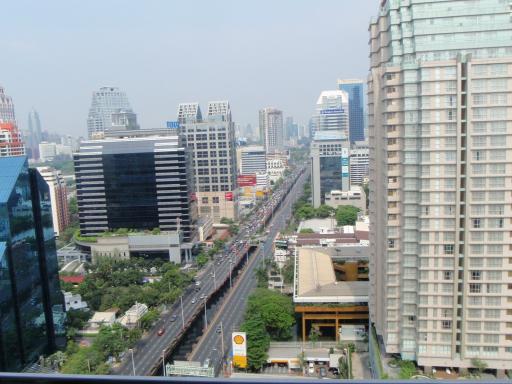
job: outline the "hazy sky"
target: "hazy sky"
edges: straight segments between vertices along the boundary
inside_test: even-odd
[[[200,101],[204,111],[208,100],[230,100],[235,122],[257,125],[258,108],[274,105],[303,124],[308,120],[320,91],[326,89],[335,89],[337,77],[365,77],[368,69],[368,21],[377,11],[379,0],[180,0],[82,0],[17,0],[2,2],[2,35],[0,39],[0,83],[13,98],[19,125],[25,130],[28,111],[33,106],[39,111],[44,129],[55,132],[86,136],[86,121],[92,91],[102,86],[117,86],[125,90],[142,128],[161,127],[166,120],[174,120],[178,102]]]

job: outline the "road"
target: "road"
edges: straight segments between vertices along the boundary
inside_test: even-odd
[[[136,345],[133,350],[127,352],[119,365],[113,368],[113,374],[124,375],[151,375],[157,361],[162,362],[162,356],[173,347],[204,306],[204,300],[200,298],[202,294],[207,298],[217,291],[220,284],[229,278],[230,269],[232,270],[235,264],[246,255],[249,245],[249,238],[265,225],[266,218],[283,197],[285,190],[296,175],[294,173],[285,183],[272,194],[271,198],[262,204],[240,228],[239,234],[227,244],[227,250],[202,270],[198,276],[197,280],[201,281],[201,292],[195,292],[193,285],[186,289],[182,297],[182,307],[179,300],[171,307],[170,311],[163,313],[159,321]],[[264,251],[268,253],[269,244],[263,246]],[[158,335],[159,329],[164,329],[164,334]],[[173,316],[177,316],[176,321],[171,321]]]
[[[285,228],[292,213],[292,205],[302,193],[302,187],[307,174],[305,172],[286,197],[282,205],[273,216],[273,220],[269,224],[269,234],[266,240],[249,262],[249,266],[244,270],[218,310],[208,327],[190,355],[189,360],[204,362],[207,358],[215,368],[217,373],[225,356],[231,356],[231,332],[237,330],[243,320],[248,297],[257,284],[255,271],[265,257],[272,258],[272,244],[278,232]]]

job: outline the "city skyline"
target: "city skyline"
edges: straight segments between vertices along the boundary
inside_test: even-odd
[[[126,92],[142,128],[163,127],[166,120],[174,120],[176,106],[183,101],[229,100],[236,112],[233,121],[257,127],[258,110],[272,104],[301,124],[306,124],[313,111],[312,106],[320,90],[334,88],[337,78],[365,77],[368,67],[366,47],[368,34],[367,25],[373,13],[374,1],[366,0],[355,4],[331,1],[322,3],[322,8],[311,2],[285,1],[272,5],[272,13],[261,3],[254,5],[225,1],[213,4],[201,1],[173,4],[158,1],[149,6],[139,7],[115,1],[102,5],[102,13],[95,12],[100,2],[88,2],[73,7],[57,0],[44,5],[32,4],[29,8],[24,1],[6,4],[5,12],[17,16],[6,21],[5,27],[9,32],[0,45],[10,60],[2,62],[0,83],[12,97],[19,116],[26,116],[33,107],[39,111],[44,131],[87,137],[86,121],[92,92],[103,86],[118,87]],[[349,33],[356,49],[348,56],[343,54],[343,44],[340,38],[336,50],[328,36],[345,36]],[[219,60],[219,51],[214,43],[209,48],[208,39],[223,41],[223,51],[231,56],[230,60]],[[177,13],[194,14],[194,22],[190,24],[169,16]],[[350,12],[352,16],[343,23],[338,23],[339,17]],[[24,118],[17,122],[21,131],[28,128]],[[180,56],[180,52],[187,55],[188,60],[172,60]],[[131,27],[138,24],[150,26],[143,30]],[[178,33],[188,39],[172,39]],[[112,21],[112,13],[123,23]],[[90,22],[94,18],[97,28],[91,28]],[[130,56],[132,60],[119,60]],[[318,57],[325,59],[319,64]]]

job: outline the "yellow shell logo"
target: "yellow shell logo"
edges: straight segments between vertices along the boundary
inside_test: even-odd
[[[244,337],[240,335],[236,335],[233,340],[235,344],[239,345],[243,344],[245,340],[244,341]]]

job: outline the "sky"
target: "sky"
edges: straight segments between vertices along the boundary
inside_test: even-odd
[[[208,100],[230,100],[234,120],[243,125],[250,123],[256,129],[259,109],[270,106],[282,109],[285,116],[293,116],[296,121],[305,125],[312,114],[316,100],[322,90],[335,89],[337,78],[366,78],[368,67],[368,24],[371,16],[376,14],[379,1],[372,0],[126,0],[17,0],[2,3],[2,36],[0,40],[0,84],[13,99],[20,129],[26,129],[28,113],[32,107],[39,112],[44,130],[76,136],[86,136],[86,120],[93,91],[102,86],[117,86],[126,92],[142,128],[163,127],[166,121],[176,119],[177,105],[181,102],[199,101],[204,111]]]

